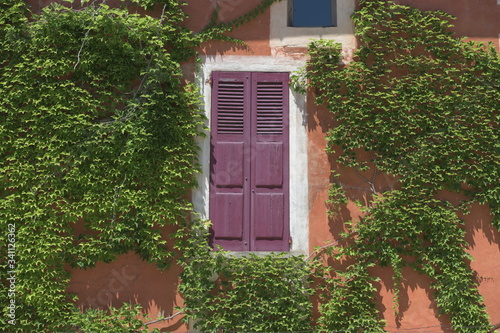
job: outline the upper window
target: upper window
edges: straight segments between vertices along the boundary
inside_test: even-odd
[[[237,251],[289,251],[289,168],[288,85],[289,73],[241,72],[213,72],[211,144],[210,183],[210,218],[213,223],[212,244],[221,246],[224,250]]]
[[[295,27],[329,27],[336,26],[336,0],[289,0],[289,11],[288,26]]]

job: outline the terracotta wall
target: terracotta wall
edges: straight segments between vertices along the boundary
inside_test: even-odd
[[[150,321],[160,318],[168,317],[176,313],[175,307],[182,306],[182,299],[177,292],[179,281],[178,277],[181,271],[180,267],[175,266],[164,272],[157,270],[154,265],[146,264],[136,254],[130,253],[120,257],[112,263],[98,263],[95,268],[85,270],[71,269],[71,279],[68,292],[75,293],[78,297],[77,305],[82,308],[93,307],[105,308],[109,306],[119,307],[123,302],[138,303],[142,305]],[[206,42],[199,50],[200,54],[208,56],[229,55],[270,56],[269,37],[269,10],[256,19],[244,25],[229,35],[245,40],[247,47],[228,43],[216,42]],[[208,24],[215,6],[215,0],[190,0],[186,11],[190,17],[184,24],[194,31],[199,31]],[[260,1],[236,0],[220,0],[219,20],[225,22],[231,21],[252,9]],[[190,327],[181,320],[183,316],[179,315],[170,320],[160,322],[150,325],[151,329],[158,328],[163,332],[188,332]],[[38,12],[40,8],[48,4],[52,0],[28,0],[34,12]],[[183,66],[187,76],[191,76],[194,67],[192,63],[188,63]]]
[[[361,214],[352,201],[357,200],[366,201],[370,191],[367,184],[357,175],[343,168],[336,163],[335,156],[329,156],[324,152],[325,144],[325,134],[329,127],[335,125],[327,111],[310,103],[308,110],[309,150],[309,161],[310,233],[310,247],[321,246],[329,240],[336,240],[344,221],[358,218]],[[399,307],[400,314],[396,316],[393,309],[393,285],[391,280],[392,270],[379,268],[371,271],[382,280],[376,286],[378,290],[377,301],[384,318],[387,322],[387,331],[435,332],[450,331],[450,322],[448,317],[438,315],[430,287],[430,279],[417,273],[409,268],[405,268],[404,273],[405,280]],[[500,323],[500,290],[498,286],[500,282],[500,233],[491,226],[491,216],[487,207],[475,203],[470,214],[461,217],[466,222],[467,240],[470,245],[468,251],[475,259],[470,265],[476,271],[480,294],[484,296],[486,306],[492,323]],[[395,0],[400,4],[408,4],[424,10],[442,10],[457,17],[453,31],[460,37],[468,37],[472,40],[494,43],[499,50],[500,24],[500,7],[495,0]],[[325,203],[330,175],[330,167],[340,173],[340,182],[348,187],[346,193],[350,200],[349,204],[333,219],[327,219],[327,208]],[[387,176],[379,175],[376,180],[377,192],[397,187],[397,181]],[[442,193],[441,198],[457,203],[464,198],[454,193]],[[371,176],[369,171],[363,176]]]
[[[336,163],[335,156],[329,156],[324,152],[326,132],[330,126],[335,126],[327,111],[310,103],[308,108],[309,158],[310,234],[310,247],[321,246],[329,240],[336,240],[344,221],[358,218],[361,214],[352,201],[357,200],[366,201],[370,192],[367,184],[357,175],[343,168]],[[448,317],[438,315],[430,287],[431,282],[429,278],[421,275],[409,268],[405,268],[404,273],[405,280],[399,307],[399,315],[394,314],[392,296],[393,298],[392,270],[379,268],[370,271],[382,279],[376,286],[378,290],[377,301],[384,318],[387,322],[387,331],[430,331],[435,332],[450,331],[450,322]],[[492,218],[487,207],[476,203],[469,214],[461,217],[466,222],[467,240],[470,245],[468,251],[475,259],[470,265],[477,273],[480,293],[484,296],[486,307],[493,323],[500,323],[500,290],[498,286],[500,282],[500,233],[492,228],[491,223]],[[494,43],[499,49],[500,25],[500,7],[495,0],[395,0],[400,4],[408,4],[424,10],[442,10],[457,17],[453,31],[460,37],[467,37],[471,40]],[[325,203],[330,175],[330,167],[340,173],[340,182],[348,187],[346,193],[350,200],[349,204],[333,219],[327,219],[327,208]],[[377,192],[397,187],[397,181],[387,176],[379,175],[376,180]],[[441,193],[441,198],[457,203],[464,198],[454,193]],[[365,177],[369,177],[371,172],[366,172]]]
[[[95,268],[84,270],[71,270],[72,278],[68,291],[76,293],[79,297],[78,305],[83,307],[112,305],[119,306],[123,301],[142,304],[151,318],[171,316],[175,311],[173,306],[182,306],[182,299],[177,293],[179,266],[162,273],[133,254],[127,254],[108,264],[99,263]],[[328,156],[325,152],[325,133],[334,124],[327,110],[314,105],[313,98],[309,95],[307,106],[308,151],[309,215],[310,232],[309,237],[310,251],[330,240],[335,240],[342,228],[343,221],[358,218],[361,214],[352,202],[334,219],[328,219],[325,203],[332,167],[341,172],[341,182],[349,185],[348,196],[352,199],[368,200],[368,187],[359,176],[342,168],[336,163],[335,156]],[[396,317],[392,308],[391,269],[377,269],[372,272],[383,278],[377,286],[379,291],[380,309],[387,320],[389,331],[405,330],[420,331],[421,327],[433,326],[432,331],[440,331],[440,325],[450,325],[447,317],[438,317],[429,286],[430,280],[409,269],[405,269],[405,283],[400,306],[401,314]],[[479,287],[493,322],[500,322],[500,292],[497,286],[500,281],[500,234],[491,227],[491,217],[486,207],[475,204],[470,214],[465,216],[468,240],[471,245],[469,251],[477,260],[470,264],[478,273]],[[401,4],[409,4],[425,10],[442,10],[457,16],[455,32],[460,36],[469,36],[474,40],[491,41],[498,46],[500,29],[500,6],[493,0],[395,0]],[[303,49],[297,47],[291,52],[273,52],[269,44],[270,26],[270,13],[268,9],[263,15],[233,32],[231,36],[243,39],[249,46],[243,47],[228,43],[214,42],[204,43],[199,52],[204,56],[227,55],[295,57],[304,57]],[[190,0],[186,10],[190,17],[185,24],[195,31],[201,30],[209,21],[214,8],[215,0]],[[254,6],[259,0],[220,0],[219,20],[229,21],[238,17]],[[181,322],[181,315],[171,320],[152,325],[166,332],[186,332],[189,328]],[[384,191],[398,185],[395,179],[381,175],[377,179],[377,188]],[[37,11],[52,0],[29,0],[33,10]],[[461,198],[449,193],[443,193],[443,198],[455,201]],[[187,64],[188,71],[193,67]]]
[[[266,12],[250,22],[246,23],[236,30],[228,35],[245,41],[246,46],[216,41],[207,42],[201,46],[200,55],[249,55],[253,56],[264,55],[270,55],[269,37],[270,17],[270,13],[268,9]],[[192,31],[200,31],[209,23],[217,2],[219,5],[218,18],[218,22],[230,22],[253,9],[258,1],[240,0],[191,0],[186,8],[186,12],[190,17],[185,23]]]
[[[425,11],[430,10],[440,10],[448,13],[456,17],[454,30],[458,36],[464,37],[468,37],[472,40],[487,42],[491,41],[499,48],[500,28],[500,4],[497,3],[497,0],[441,0],[437,1],[433,0],[394,0],[399,4],[405,4],[413,6]]]

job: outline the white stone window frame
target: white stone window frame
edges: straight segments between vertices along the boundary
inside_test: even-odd
[[[289,222],[291,241],[289,255],[309,255],[309,212],[308,189],[307,125],[306,118],[306,97],[291,90],[290,89],[289,117],[290,176],[289,174],[290,218]],[[196,80],[203,98],[203,109],[207,118],[209,129],[211,122],[211,106],[212,88],[210,79],[212,71],[259,72],[295,72],[305,65],[305,59],[280,58],[269,56],[210,56],[202,58],[202,64],[196,75]],[[197,175],[198,187],[193,190],[192,199],[195,211],[201,219],[208,220],[210,215],[209,208],[210,149],[210,132],[205,137],[198,140],[200,148],[199,160],[201,167],[201,173]],[[236,256],[242,256],[250,252],[230,252]],[[270,252],[253,252],[261,256]]]
[[[338,42],[342,43],[343,47],[349,49],[356,49],[356,40],[354,36],[354,26],[351,17],[355,9],[355,0],[336,0],[336,26],[328,27],[297,27],[289,26],[289,0],[276,3],[271,6],[270,45],[272,49],[287,47],[306,47],[312,39],[332,39]]]

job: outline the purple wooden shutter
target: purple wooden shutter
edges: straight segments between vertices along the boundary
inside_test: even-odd
[[[289,175],[288,120],[288,73],[213,72],[213,80],[211,142],[210,216],[213,223],[213,245],[221,245],[225,250],[240,251],[289,251],[289,208],[288,179]]]
[[[249,151],[250,141],[250,73],[242,72],[214,72],[212,77],[213,85],[212,104],[211,157],[210,202],[210,218],[213,224],[213,245],[220,245],[224,250],[241,251],[250,250],[248,245],[250,214],[248,200],[250,188],[246,184],[250,175],[250,166],[245,157],[245,152]]]
[[[252,73],[252,113],[251,126],[253,154],[251,169],[251,209],[253,213],[251,217],[251,249],[255,251],[289,251],[289,195],[288,190],[289,168],[288,121],[288,91],[289,73]]]

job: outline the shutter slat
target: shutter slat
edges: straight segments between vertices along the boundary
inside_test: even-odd
[[[228,82],[220,81],[218,84],[217,109],[218,107],[217,120],[217,134],[243,134],[244,128],[244,109],[245,107],[244,82]]]
[[[283,110],[284,106],[283,95],[283,82],[257,82],[257,94],[256,98],[257,120],[257,126],[256,130],[258,135],[278,135],[283,134]]]

